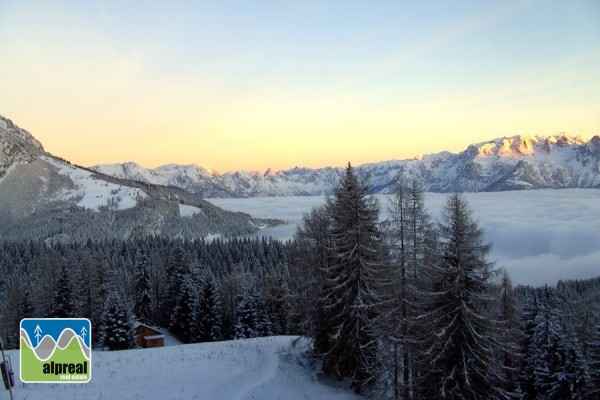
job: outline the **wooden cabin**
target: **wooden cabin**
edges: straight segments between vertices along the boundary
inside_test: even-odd
[[[141,348],[160,347],[164,347],[164,341],[165,335],[161,332],[155,328],[149,326],[139,322],[134,323],[134,335],[137,345]]]

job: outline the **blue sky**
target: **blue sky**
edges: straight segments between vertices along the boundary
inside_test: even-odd
[[[0,113],[33,133],[51,152],[83,165],[132,161],[151,167],[167,163],[194,163],[224,172],[237,169],[256,170],[289,168],[298,165],[314,167],[407,158],[443,150],[460,151],[469,144],[502,136],[567,133],[590,137],[600,133],[600,2],[595,0],[423,1],[354,2],[350,1],[251,2],[173,1],[23,1],[4,1],[0,5],[0,48],[4,57],[0,67]]]

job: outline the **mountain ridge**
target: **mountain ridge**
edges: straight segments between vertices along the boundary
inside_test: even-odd
[[[468,192],[515,190],[547,188],[600,188],[600,136],[595,136],[588,140],[563,133],[555,135],[520,135],[498,138],[470,145],[464,151],[455,154],[445,151],[403,160],[393,160],[364,164],[354,167],[361,177],[370,176],[373,193],[391,193],[398,179],[420,179],[426,191],[437,192],[463,191]],[[331,195],[344,169],[340,167],[327,167],[314,169],[301,167],[278,171],[267,169],[264,173],[237,171],[220,174],[193,164],[183,165],[169,164],[152,169],[145,168],[134,163],[96,165],[90,168],[113,176],[180,187],[201,197],[245,197]]]
[[[10,120],[0,116],[0,240],[40,240],[50,242],[71,242],[76,241],[126,239],[151,235],[192,240],[210,237],[218,237],[250,233],[262,226],[280,222],[255,219],[248,214],[225,211],[178,187],[157,185],[135,180],[119,179],[88,168],[81,167],[46,152],[41,143],[27,131],[17,126]]]

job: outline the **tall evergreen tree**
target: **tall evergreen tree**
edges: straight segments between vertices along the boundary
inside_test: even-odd
[[[176,243],[171,255],[166,271],[166,282],[163,288],[162,295],[161,322],[164,326],[168,326],[171,320],[171,316],[176,305],[177,300],[181,290],[181,286],[184,280],[184,276],[189,275],[190,269],[185,254],[183,246],[181,243]]]
[[[422,187],[416,179],[410,182],[400,181],[397,186],[389,210],[390,219],[385,223],[388,243],[392,285],[391,291],[393,299],[391,310],[384,315],[388,323],[386,327],[392,342],[391,373],[391,380],[395,398],[399,398],[408,399],[412,396],[411,386],[415,379],[412,353],[416,350],[415,345],[418,335],[419,325],[416,320],[421,313],[419,303],[428,301],[423,296],[427,289],[421,291],[421,281],[426,278],[427,259],[431,257],[432,246],[429,242],[434,241],[433,228],[424,206],[424,196]]]
[[[334,332],[330,349],[325,355],[323,365],[325,372],[331,375],[352,378],[352,389],[360,394],[372,389],[378,378],[380,361],[379,346],[381,333],[377,331],[377,321],[382,281],[382,249],[381,236],[378,226],[378,205],[375,199],[368,196],[368,184],[358,179],[352,167],[349,163],[345,172],[328,205],[331,215],[330,227],[333,257],[324,274],[327,280],[327,285],[323,301],[328,311],[329,319],[326,323],[331,324]]]
[[[259,313],[257,299],[256,295],[250,291],[242,295],[241,295],[236,307],[235,314],[235,323],[234,327],[235,333],[235,339],[241,339],[259,337]]]
[[[521,340],[520,327],[521,317],[517,300],[514,294],[512,282],[506,269],[502,269],[500,284],[498,288],[499,292],[498,310],[496,319],[498,326],[502,333],[498,338],[499,350],[498,354],[494,356],[500,360],[502,378],[499,383],[505,392],[510,397],[515,397],[518,390],[518,368],[521,363],[520,344]]]
[[[589,344],[588,351],[588,362],[590,374],[589,384],[590,398],[600,398],[600,325],[598,325],[595,330],[595,334]]]
[[[152,288],[152,279],[150,273],[150,267],[148,257],[145,251],[141,250],[137,255],[135,267],[135,281],[134,304],[134,313],[137,320],[147,324],[151,322],[152,310],[152,298],[151,294]]]
[[[52,318],[68,318],[73,317],[73,310],[74,308],[71,294],[72,290],[70,284],[69,272],[63,262],[60,270],[56,285],[51,314]]]
[[[497,334],[490,317],[493,298],[493,264],[487,261],[486,257],[490,250],[490,245],[483,242],[483,231],[474,219],[465,200],[458,193],[450,196],[443,210],[442,220],[439,224],[440,249],[438,271],[438,275],[432,283],[432,289],[438,299],[431,303],[425,318],[431,322],[429,333],[423,340],[427,350],[422,353],[421,365],[429,365],[428,370],[421,375],[418,389],[421,397],[445,399],[496,399],[504,397],[496,383],[500,370],[494,356],[497,352],[497,347],[494,342]]]
[[[175,306],[172,313],[169,327],[171,332],[177,336],[185,343],[190,343],[198,340],[197,306],[198,296],[198,290],[189,273],[181,277],[180,291],[177,296]]]
[[[212,274],[210,274],[204,279],[203,283],[197,318],[199,325],[199,340],[202,342],[210,342],[222,340],[221,323],[221,316],[222,312],[221,307],[221,302],[219,292]]]
[[[539,308],[533,323],[531,346],[533,346],[532,357],[530,361],[533,365],[534,399],[583,399],[587,390],[588,376],[582,357],[574,346],[564,336],[564,327],[555,290],[547,286],[542,290],[539,302]]]
[[[332,262],[332,236],[329,228],[330,220],[330,213],[326,204],[314,208],[303,216],[302,222],[298,227],[295,235],[292,267],[290,281],[293,292],[294,313],[301,330],[313,339],[313,347],[316,354],[323,356],[331,349],[332,340],[334,332],[333,326],[328,323],[331,310],[325,306],[325,297],[328,284],[326,276]]]
[[[518,373],[518,383],[520,398],[523,400],[532,400],[536,399],[537,395],[534,372],[535,368],[535,360],[539,358],[538,350],[534,342],[534,331],[536,327],[536,319],[540,309],[537,292],[534,292],[526,301],[523,306],[522,319],[522,333],[520,343],[520,353],[522,357]]]

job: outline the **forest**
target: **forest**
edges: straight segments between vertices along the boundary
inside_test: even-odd
[[[346,380],[355,392],[368,395],[376,393],[395,399],[587,399],[600,398],[600,279],[561,281],[554,287],[513,286],[507,272],[486,259],[492,244],[483,242],[483,230],[461,194],[450,194],[439,221],[433,221],[424,208],[424,193],[418,181],[399,183],[392,202],[381,206],[369,193],[368,180],[359,179],[349,164],[331,198],[306,214],[292,241],[238,238],[206,240],[169,239],[149,236],[118,240],[59,243],[20,240],[0,241],[0,332],[8,347],[17,348],[20,319],[30,317],[84,317],[92,320],[93,346],[100,351],[133,348],[131,329],[135,321],[167,328],[185,343],[203,342],[287,334],[303,335],[312,339],[312,356],[321,363],[324,375]],[[380,207],[389,207],[389,219],[379,220]]]

